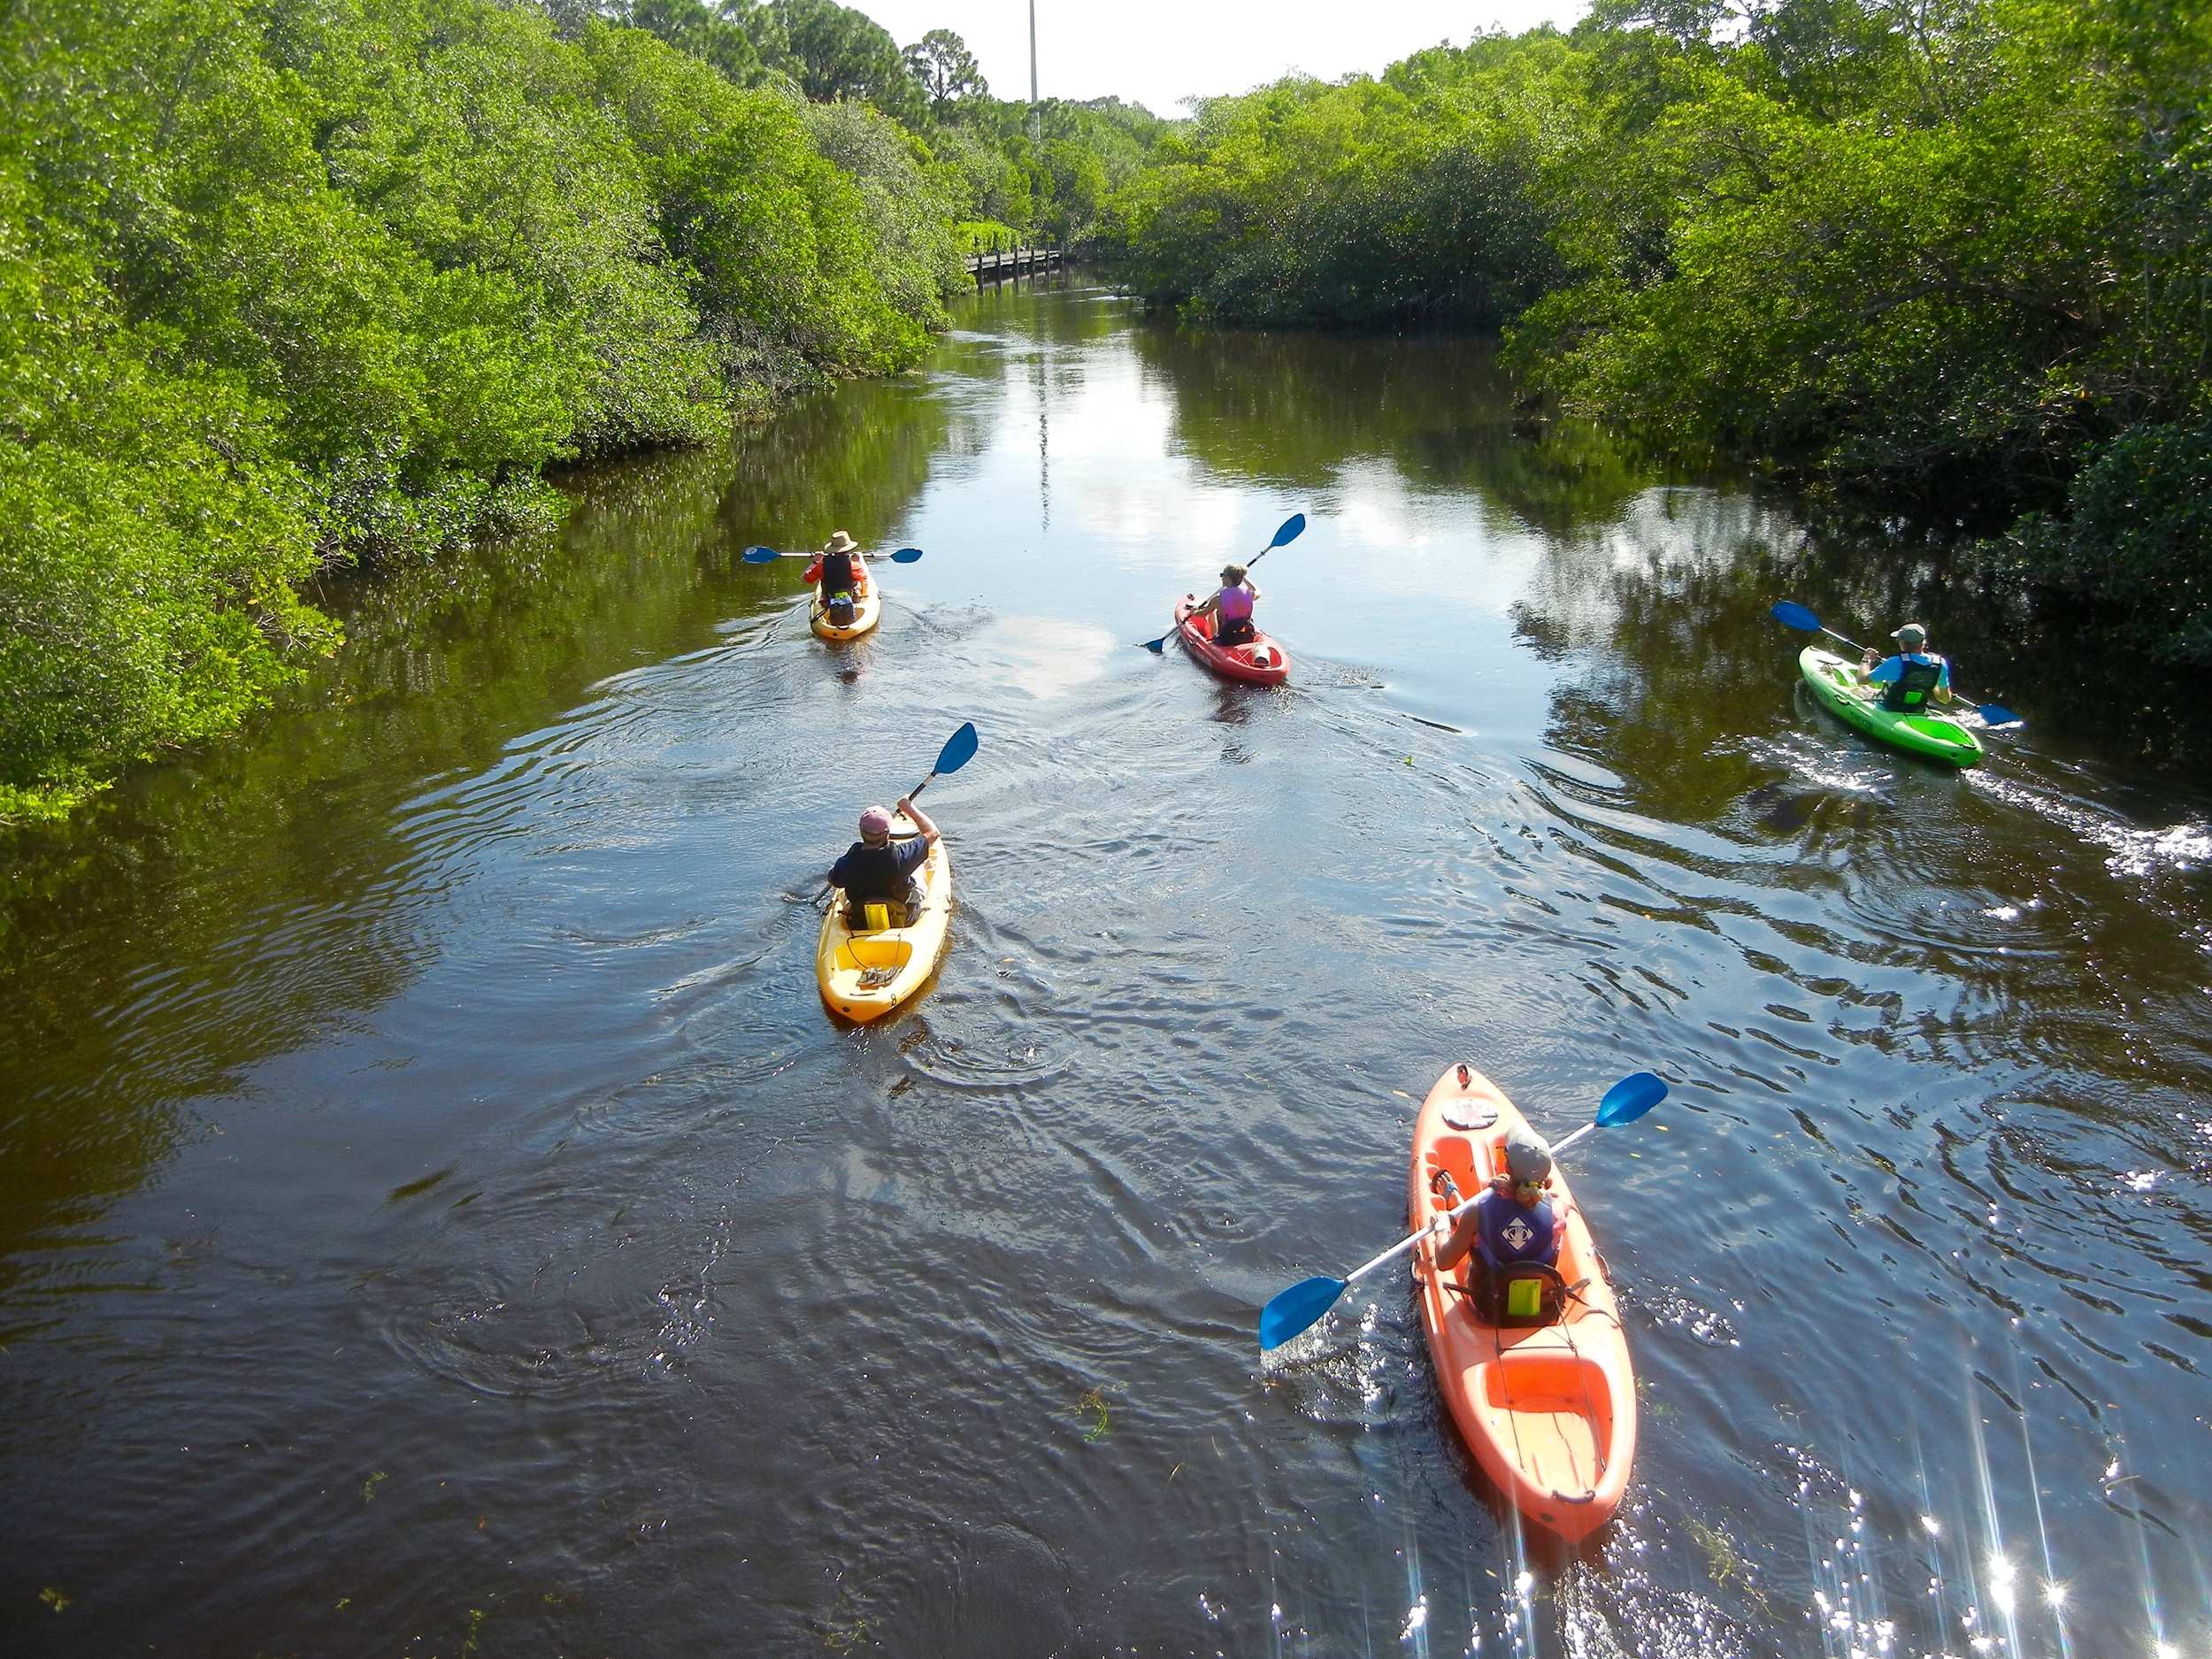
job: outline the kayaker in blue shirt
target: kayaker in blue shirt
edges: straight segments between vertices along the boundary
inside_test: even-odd
[[[1524,1125],[1508,1133],[1505,1152],[1506,1171],[1494,1177],[1490,1187],[1455,1225],[1441,1212],[1431,1225],[1437,1237],[1436,1259],[1439,1269],[1450,1270],[1472,1252],[1478,1252],[1486,1277],[1499,1268],[1530,1261],[1548,1267],[1556,1263],[1560,1240],[1552,1202],[1543,1189],[1553,1167],[1549,1148],[1541,1137]]]
[[[861,814],[858,826],[861,838],[841,856],[828,873],[829,884],[845,892],[849,926],[859,930],[869,927],[865,907],[872,902],[903,906],[904,918],[887,918],[888,926],[910,926],[922,899],[915,878],[941,835],[937,826],[908,798],[902,797],[891,811],[873,805]],[[921,833],[895,842],[890,833],[895,813],[908,816]]]
[[[1192,618],[1212,614],[1218,618],[1213,637],[1216,643],[1225,646],[1248,642],[1254,638],[1253,608],[1260,591],[1247,580],[1247,569],[1243,565],[1231,564],[1220,572],[1222,588],[1193,608],[1189,614]]]
[[[1953,701],[1948,663],[1943,657],[1924,651],[1928,633],[1919,623],[1909,622],[1892,634],[1901,648],[1899,653],[1878,661],[1873,649],[1865,649],[1860,675],[1864,682],[1886,687],[1880,702],[1890,712],[1907,713],[1924,711],[1932,699],[1946,705]]]

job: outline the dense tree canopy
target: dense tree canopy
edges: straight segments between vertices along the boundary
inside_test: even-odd
[[[441,547],[552,508],[541,469],[578,457],[699,439],[741,408],[839,373],[891,370],[914,360],[959,278],[941,168],[917,141],[864,105],[810,116],[758,49],[808,11],[640,0],[626,27],[479,0],[117,0],[105,6],[22,0],[0,16],[0,816],[58,810],[133,757],[227,729],[336,633],[299,598],[298,584],[333,560]]]
[[[1332,87],[1297,80],[1206,104],[1109,204],[1104,219],[1133,287],[1201,317],[1346,326],[1505,325],[1521,372],[1559,400],[1634,423],[1676,446],[1740,453],[1799,479],[1882,494],[1966,526],[2041,509],[1985,559],[1993,578],[2045,595],[2047,611],[2173,660],[2212,664],[2212,591],[2204,520],[2189,498],[2212,461],[2212,8],[2138,0],[1603,0],[1573,33],[1479,37]]]

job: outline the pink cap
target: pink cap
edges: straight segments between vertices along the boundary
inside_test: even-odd
[[[859,832],[864,839],[874,839],[887,837],[891,829],[892,817],[887,810],[878,806],[872,806],[862,812],[859,820]]]

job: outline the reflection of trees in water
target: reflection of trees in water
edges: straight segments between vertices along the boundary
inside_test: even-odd
[[[1403,339],[1190,330],[1156,325],[1135,328],[1131,338],[1141,365],[1173,388],[1173,438],[1188,452],[1219,470],[1313,489],[1326,488],[1352,461],[1381,458],[1417,490],[1472,491],[1554,536],[1609,519],[1649,481],[1650,471],[1616,439],[1586,422],[1526,423],[1518,419],[1493,343],[1474,338]]]
[[[20,1306],[19,1288],[36,1276],[68,1271],[50,1248],[151,1173],[188,1132],[179,1103],[235,1087],[242,1074],[396,996],[431,959],[436,892],[409,879],[437,853],[402,830],[400,809],[428,778],[482,771],[514,741],[574,707],[607,674],[710,644],[726,617],[796,595],[796,566],[745,566],[737,557],[747,543],[818,542],[840,524],[869,540],[898,519],[919,489],[947,428],[944,404],[911,382],[884,382],[814,400],[724,451],[668,454],[568,480],[577,506],[568,526],[437,563],[401,564],[330,586],[321,600],[347,623],[348,646],[304,687],[242,739],[141,771],[63,829],[19,833],[7,842],[11,881],[0,900],[0,1016],[9,1033],[11,1110],[0,1123],[0,1301]]]
[[[1519,634],[1547,657],[1589,654],[1590,670],[1556,689],[1548,740],[1558,749],[1598,761],[1620,776],[1640,809],[1680,822],[1705,822],[1749,787],[1755,768],[1739,743],[1746,705],[1789,695],[1801,638],[1781,628],[1767,610],[1804,556],[1805,533],[1786,513],[1752,496],[1706,488],[1656,488],[1642,494],[1614,521],[1556,541],[1513,611]]]
[[[1087,286],[1077,277],[996,285],[951,306],[954,330],[989,331],[995,350],[1015,349],[1022,341],[1053,345],[1079,345],[1105,341],[1126,328],[1139,309],[1135,302]],[[945,361],[942,348],[932,358]]]

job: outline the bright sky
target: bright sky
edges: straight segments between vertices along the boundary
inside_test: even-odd
[[[1179,101],[1187,96],[1240,92],[1297,71],[1327,81],[1356,72],[1374,73],[1417,50],[1445,42],[1459,45],[1485,27],[1517,32],[1547,22],[1568,27],[1588,9],[1586,0],[1035,0],[1041,96],[1080,99],[1115,94],[1169,117],[1184,114]],[[847,0],[887,28],[902,48],[936,27],[959,34],[977,58],[996,97],[1026,98],[1029,81],[1027,0]]]

